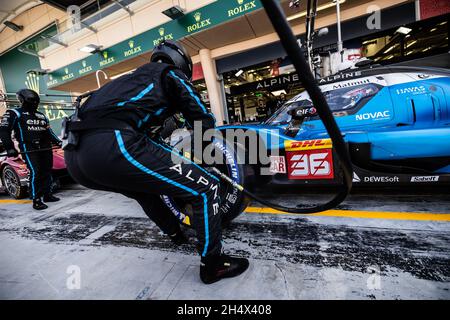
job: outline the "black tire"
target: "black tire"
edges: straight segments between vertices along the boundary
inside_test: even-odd
[[[237,189],[233,187],[228,183],[222,182],[221,185],[220,195],[221,199],[220,212],[222,216],[222,225],[225,227],[245,210],[251,200]],[[226,148],[220,148],[224,154],[227,153],[225,158],[227,159],[226,164],[215,166],[220,170],[239,184],[245,186],[248,181],[250,176],[252,176],[251,168],[237,162],[237,151],[230,150]],[[166,196],[161,197],[172,213],[185,225],[190,226],[190,221],[192,221],[192,213],[188,205],[179,200]],[[219,148],[218,143],[224,146],[219,142],[215,142],[216,150]]]
[[[1,175],[2,183],[7,193],[12,197],[16,199],[24,199],[27,195],[27,187],[20,185],[20,179],[16,172],[15,172],[14,168],[7,164],[3,169]]]

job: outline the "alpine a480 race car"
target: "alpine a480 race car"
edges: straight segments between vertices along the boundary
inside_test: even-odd
[[[319,84],[347,143],[354,170],[353,182],[355,186],[368,185],[385,185],[392,186],[440,184],[450,183],[450,70],[435,68],[391,66],[352,70],[319,80]],[[294,186],[309,185],[333,186],[342,183],[342,173],[330,139],[306,91],[289,101],[265,122],[259,124],[219,127],[220,132],[225,132],[230,129],[242,129],[245,133],[254,132],[267,148],[269,162],[239,163],[236,153],[220,142],[215,142],[217,148],[225,154],[226,164],[220,169],[238,183],[245,186],[289,185]],[[221,210],[224,215],[224,221],[230,221],[244,210],[248,202],[240,191],[228,185],[223,187]],[[163,197],[169,208],[183,220],[185,216],[184,211],[176,201],[167,197]]]

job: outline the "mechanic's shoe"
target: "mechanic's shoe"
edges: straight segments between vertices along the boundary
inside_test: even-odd
[[[181,231],[179,231],[173,235],[170,235],[169,237],[174,244],[178,246],[189,243],[189,239],[187,238],[183,232],[183,231],[179,230]]]
[[[42,202],[42,201],[39,197],[38,199],[34,199],[33,202],[33,209],[38,210],[44,210],[48,208],[48,206]]]
[[[249,266],[249,260],[244,258],[233,257],[223,254],[219,256],[207,257],[201,259],[200,276],[201,280],[206,284],[211,284],[219,281],[224,278],[230,278],[235,277],[241,274],[246,271]]]
[[[53,196],[55,195],[49,194],[48,195],[44,195],[43,200],[45,202],[55,202],[60,201],[60,198]]]

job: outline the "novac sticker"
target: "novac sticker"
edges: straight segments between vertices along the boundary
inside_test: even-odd
[[[333,164],[332,149],[319,149],[317,150],[291,151],[287,151],[288,173],[289,179],[296,180],[327,179],[334,179]]]

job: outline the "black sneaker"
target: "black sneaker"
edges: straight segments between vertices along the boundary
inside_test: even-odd
[[[53,196],[55,195],[50,194],[49,195],[45,195],[43,198],[43,201],[46,202],[55,202],[60,201],[60,198]]]
[[[189,239],[187,238],[183,232],[183,231],[180,230],[180,231],[173,235],[169,235],[169,237],[174,244],[178,246],[189,243]]]
[[[33,202],[33,209],[38,210],[44,210],[48,208],[48,206],[42,202],[43,201],[39,198],[40,199],[34,199]]]
[[[202,281],[206,284],[211,284],[219,281],[224,278],[230,278],[235,277],[241,274],[246,271],[249,266],[249,262],[248,259],[228,256],[228,255],[223,254],[219,256],[202,258],[202,261],[200,269],[200,277]]]

